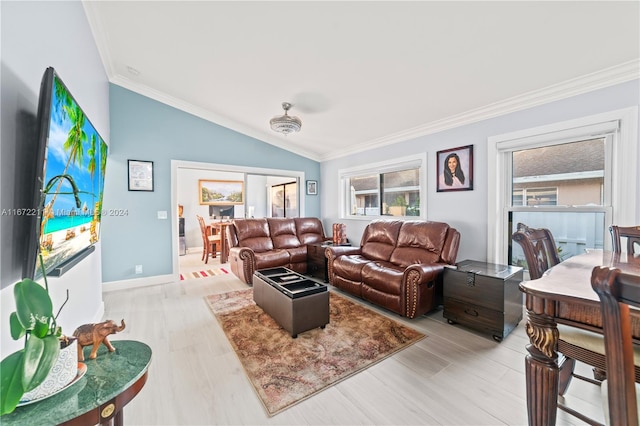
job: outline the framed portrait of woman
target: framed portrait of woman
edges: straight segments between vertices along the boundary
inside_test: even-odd
[[[456,191],[473,190],[473,145],[454,148],[437,152],[437,192]]]

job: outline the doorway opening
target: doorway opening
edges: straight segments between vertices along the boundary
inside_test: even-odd
[[[196,218],[196,214],[208,221],[248,217],[273,217],[271,187],[287,182],[295,182],[297,188],[295,194],[295,214],[292,209],[289,214],[301,216],[305,214],[304,197],[299,193],[300,183],[305,181],[304,172],[288,170],[261,168],[172,160],[171,165],[171,202],[173,276],[179,279],[179,274],[221,268],[219,254],[216,259],[210,259],[206,265],[202,259],[203,243],[202,234]],[[210,204],[201,204],[199,181],[203,179],[213,181],[243,181],[243,194],[242,203],[226,205],[215,204],[210,215]],[[179,206],[181,206],[183,220],[180,220]],[[184,242],[184,251],[179,247]]]

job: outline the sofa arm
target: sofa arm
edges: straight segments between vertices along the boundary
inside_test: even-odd
[[[231,247],[229,250],[229,260],[231,271],[240,279],[249,285],[253,285],[252,278],[256,268],[255,254],[253,250],[247,247]]]
[[[437,294],[436,287],[439,275],[444,271],[444,264],[437,264],[414,264],[407,267],[404,272],[403,276],[402,285],[403,289],[402,293],[405,297],[404,304],[404,315],[411,319],[421,315],[432,306]]]
[[[444,271],[444,264],[414,264],[407,267],[404,273],[404,277],[403,281],[406,282],[412,281],[416,284],[427,284],[428,287],[432,287],[434,282],[439,275]]]
[[[334,280],[333,262],[337,258],[341,256],[346,255],[361,254],[361,247],[341,246],[330,246],[325,249],[325,256],[327,260],[327,277],[329,282],[333,284]]]
[[[361,247],[341,246],[330,246],[325,249],[325,256],[330,263],[334,259],[340,256],[344,255],[361,254]]]

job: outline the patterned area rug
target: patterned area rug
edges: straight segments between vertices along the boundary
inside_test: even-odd
[[[182,274],[180,274],[180,280],[184,280],[200,278],[204,278],[212,276],[228,274],[230,272],[224,268],[216,268],[218,269],[213,269],[198,271]]]
[[[323,329],[318,328],[299,334],[295,340],[260,308],[253,301],[253,289],[248,289],[221,294],[205,296],[205,300],[218,320],[241,362],[269,416],[273,415],[372,365],[422,339],[425,335],[351,301],[335,292],[330,292],[330,323]]]

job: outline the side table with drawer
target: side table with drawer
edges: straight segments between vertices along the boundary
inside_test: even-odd
[[[516,327],[523,317],[523,296],[518,287],[523,278],[523,268],[470,260],[466,260],[456,264],[457,268],[445,268],[443,279],[444,310],[443,314],[450,324],[458,323],[491,335],[495,341],[500,342]]]

